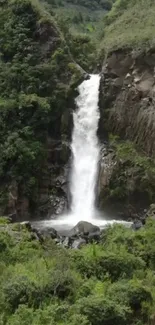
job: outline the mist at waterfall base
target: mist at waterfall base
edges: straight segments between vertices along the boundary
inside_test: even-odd
[[[106,220],[106,217],[95,208],[95,201],[96,197],[95,193],[100,155],[100,146],[97,135],[98,125],[100,114],[98,106],[99,95],[100,79],[100,75],[91,75],[90,79],[86,80],[78,87],[79,95],[76,99],[76,109],[73,113],[73,129],[71,146],[72,156],[72,160],[70,180],[71,205],[69,213],[52,220],[43,221],[44,227],[53,227],[57,230],[71,228],[76,225],[80,221],[86,221],[97,225],[101,228],[110,223],[119,222],[125,223],[124,221]]]

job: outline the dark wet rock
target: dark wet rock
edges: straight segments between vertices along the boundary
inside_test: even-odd
[[[63,246],[67,248],[70,247],[71,243],[71,238],[70,237],[66,237],[64,241],[63,242]]]
[[[60,237],[59,239],[58,237],[54,239],[55,244],[59,244],[60,242]]]
[[[9,214],[7,218],[11,219],[10,220],[10,222],[16,222],[17,220],[17,214],[15,213],[11,213],[13,214]]]
[[[146,217],[152,217],[150,218],[155,219],[155,204],[153,204],[155,203],[151,204],[147,212],[146,213]]]
[[[50,197],[50,201],[48,213],[48,217],[49,217],[54,214],[55,215],[59,215],[63,213],[67,207],[67,200],[65,196],[51,195]]]
[[[50,230],[50,235],[52,239],[57,238],[58,234],[56,230],[53,228],[51,229]]]
[[[27,230],[32,231],[32,226],[30,222],[29,221],[26,221],[19,223],[27,229]]]
[[[60,245],[66,248],[78,249],[82,247],[84,245],[94,241],[99,243],[100,239],[100,228],[90,223],[80,222],[80,223],[65,235],[61,235],[63,234],[57,232],[54,228],[51,228],[41,229],[39,233],[41,237],[41,239],[52,238],[54,241],[56,245]],[[34,229],[32,229],[37,237],[38,235],[38,230]]]
[[[79,249],[83,246],[86,245],[87,242],[86,241],[84,238],[81,238],[74,240],[71,247],[74,249]]]
[[[100,228],[97,226],[90,223],[86,221],[81,221],[70,231],[70,235],[74,235],[87,234],[98,232],[100,232]]]
[[[54,239],[58,238],[59,236],[57,232],[54,228],[48,228],[50,229],[46,228],[48,229],[42,229],[41,228],[40,233],[42,236]]]
[[[117,162],[115,158],[115,154],[113,149],[108,147],[104,145],[103,146],[101,149],[101,154],[100,163],[99,174],[98,178],[99,178],[97,190],[99,199],[100,202],[101,200],[100,195],[102,198],[102,189],[108,188],[110,184],[111,179],[113,172],[116,167]]]
[[[85,221],[81,221],[72,229],[68,232],[67,236],[65,236],[63,240],[57,242],[57,243],[62,245],[67,248],[77,249],[90,242],[95,241],[99,242],[100,238],[100,228],[97,226]]]
[[[134,230],[138,230],[143,227],[143,224],[141,220],[135,220],[132,225],[131,228]]]
[[[41,237],[39,235],[38,237],[38,232],[32,232],[31,235],[31,240],[36,240],[40,241]]]
[[[88,241],[90,242],[94,241],[99,242],[100,241],[100,237],[101,233],[100,231],[95,231],[97,232],[93,232],[88,235]]]

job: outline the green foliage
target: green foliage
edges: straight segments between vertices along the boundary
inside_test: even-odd
[[[77,5],[78,4],[79,6],[88,7],[90,10],[99,9],[101,8],[107,10],[111,9],[112,5],[112,1],[113,2],[115,1],[107,0],[100,0],[98,1],[94,0],[90,2],[86,0],[82,0],[76,1],[78,0],[70,1],[72,0],[67,0],[67,2]]]
[[[133,176],[133,177],[137,175],[138,179],[136,181],[136,190],[140,192],[146,192],[149,200],[151,201],[154,200],[154,189],[155,169],[155,165],[152,159],[138,152],[134,146],[131,142],[127,141],[127,142],[116,145],[116,152],[118,159],[122,159],[122,160],[126,161],[131,168],[130,172],[132,172]]]
[[[0,225],[5,225],[10,223],[10,221],[9,217],[0,217]]]
[[[115,152],[115,161],[117,162],[113,171],[110,182],[109,187],[102,195],[105,200],[121,201],[125,201],[132,202],[136,196],[138,201],[141,194],[145,196],[145,201],[148,204],[152,203],[155,199],[155,166],[154,161],[143,153],[139,151],[135,145],[129,141],[120,141],[119,137],[117,136],[110,135],[109,140],[110,144]]]
[[[86,0],[78,0],[80,1],[74,0],[75,1],[67,0],[46,0],[49,6],[48,10],[51,10],[57,21],[66,21],[70,34],[74,36],[78,34],[89,35],[93,39],[93,43],[98,43],[98,39],[103,34],[100,30],[101,25],[103,18],[107,12],[109,12],[115,0],[92,0],[91,2]]]
[[[54,325],[58,324],[59,319],[63,318],[64,312],[65,314],[68,306],[62,305],[62,306],[56,303],[55,302],[52,306],[52,304],[48,306],[48,305],[42,309],[42,308],[35,310],[33,308],[29,308],[25,305],[21,305],[15,313],[15,314],[11,316],[8,322],[8,325],[15,325],[19,324],[28,325],[43,325],[41,324],[50,325]],[[82,325],[88,325],[83,323]]]
[[[142,268],[144,267],[144,263],[140,258],[136,258],[125,250],[120,248],[119,257],[118,255],[118,251],[112,250],[114,251],[109,252],[109,250],[103,250],[103,246],[91,244],[93,245],[89,245],[79,252],[79,254],[75,254],[75,258],[76,264],[79,270],[83,276],[89,277],[94,276],[101,280],[106,279],[107,275],[110,276],[111,281],[115,281],[122,277],[131,277],[133,273],[136,269]]]
[[[10,224],[1,226],[3,230],[0,227],[0,289],[1,293],[0,300],[0,324],[5,325],[16,325],[20,324],[31,325],[80,325],[110,325],[119,324],[123,325],[144,324],[149,325],[154,316],[155,300],[155,256],[154,251],[155,223],[152,219],[148,219],[146,225],[138,231],[134,231],[121,225],[110,226],[103,231],[101,243],[85,246],[79,251],[71,251],[57,246],[52,240],[47,239],[40,243],[37,238],[22,225],[15,225],[14,227]]]
[[[0,52],[0,148],[1,152],[0,161],[0,202],[2,207],[6,208],[8,199],[7,195],[9,186],[16,180],[19,196],[26,196],[29,200],[32,213],[38,200],[40,183],[42,178],[43,171],[47,160],[47,153],[46,146],[48,129],[51,134],[60,136],[61,125],[60,120],[67,106],[67,96],[71,85],[72,87],[72,73],[69,67],[69,63],[73,62],[67,46],[61,34],[57,29],[52,17],[45,10],[37,0],[9,0],[0,3],[0,37],[1,41]],[[51,39],[54,40],[52,44]]]
[[[105,36],[103,39],[102,46],[108,51],[119,48],[126,47],[132,47],[136,48],[141,47],[147,48],[153,45],[154,47],[154,30],[155,22],[154,24],[155,5],[154,1],[150,0],[144,1],[146,0],[129,0],[116,0],[115,4],[114,4],[112,9],[105,18],[104,22],[103,27],[105,31]]]
[[[70,52],[76,63],[77,64],[79,64],[82,68],[86,70],[87,72],[92,71],[94,63],[94,55],[96,51],[96,47],[90,36],[88,34],[76,33],[72,33],[69,28],[69,23],[68,18],[64,17],[65,16],[62,17],[58,15],[56,17],[58,24],[58,25],[62,32],[65,38]],[[70,63],[70,65],[75,66],[75,63]],[[76,73],[73,74],[76,76]]]
[[[102,296],[97,296],[93,295],[95,296],[89,296],[88,298],[84,298],[78,301],[77,306],[76,308],[80,311],[79,312],[87,316],[88,319],[92,325],[108,325],[125,324],[126,319],[128,319],[130,314],[130,310],[125,306],[121,305],[115,303],[114,299],[110,300],[101,295]]]

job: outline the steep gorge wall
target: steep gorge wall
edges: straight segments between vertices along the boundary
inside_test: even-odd
[[[155,167],[154,163],[155,149],[155,73],[154,69],[155,65],[155,51],[153,48],[147,51],[141,50],[133,50],[128,48],[115,51],[109,54],[102,67],[102,77],[100,91],[100,106],[101,116],[99,128],[99,136],[102,141],[109,138],[112,133],[113,140],[107,141],[110,145],[106,153],[103,149],[101,160],[101,167],[99,181],[99,206],[104,210],[113,212],[126,218],[136,216],[141,210],[141,214],[155,199]],[[114,140],[115,136],[119,136],[119,140]]]
[[[106,129],[108,132],[112,132],[119,135],[124,139],[129,139],[135,143],[150,156],[155,156],[155,69],[154,71],[155,63],[155,50],[153,49],[146,52],[136,51],[130,49],[124,50],[123,49],[114,52],[109,55],[103,67],[102,72],[103,74],[101,86],[101,115],[102,115],[100,127],[100,133],[102,133],[102,129]]]

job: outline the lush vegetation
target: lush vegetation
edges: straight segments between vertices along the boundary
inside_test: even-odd
[[[112,3],[113,5],[114,0],[94,0],[90,1],[86,0],[66,0],[66,3],[71,3],[72,5],[81,6],[88,8],[91,10],[96,10],[96,9],[100,10],[101,9],[110,10],[112,7]],[[65,6],[65,4],[62,0],[58,1],[57,0],[53,0],[53,3],[52,0],[47,0],[50,1],[52,2],[50,3],[57,5],[55,6],[59,6],[60,5]]]
[[[29,198],[31,212],[36,210],[43,174],[47,167],[47,137],[59,139],[62,137],[62,118],[66,111],[74,87],[81,79],[81,72],[78,68],[77,63],[89,72],[96,65],[94,36],[97,41],[102,38],[104,51],[109,51],[114,48],[126,46],[152,45],[154,41],[154,20],[155,6],[154,1],[132,0],[116,0],[115,5],[112,0],[89,1],[85,0],[77,1],[48,0],[48,14],[44,6],[33,0],[0,0],[0,169],[0,205],[6,211],[10,186],[15,183],[20,201],[23,196]],[[115,225],[104,230],[99,244],[94,243],[87,245],[79,251],[61,248],[52,240],[37,236],[23,225],[7,223],[5,218],[0,218],[0,325],[155,325],[155,220],[148,219],[145,226],[136,232],[121,225]],[[143,194],[148,203],[155,201],[155,163],[141,153],[129,141],[123,142],[113,137],[109,141],[115,153],[116,164],[108,190],[103,193],[103,199],[120,201],[136,199]],[[111,9],[109,13],[103,20],[102,17]]]
[[[5,0],[0,2],[0,38],[1,42],[0,47],[0,149],[1,153],[0,158],[0,203],[6,207],[8,189],[11,183],[15,182],[19,196],[25,196],[29,198],[31,208],[33,208],[38,199],[40,185],[42,176],[46,167],[46,160],[47,152],[46,148],[47,134],[60,138],[61,134],[61,118],[67,108],[67,99],[73,84],[79,80],[81,75],[74,62],[62,35],[58,31],[55,23],[52,18],[37,1],[21,0]]]
[[[155,5],[154,1],[150,0],[144,1],[146,0],[116,0],[111,10],[104,20],[104,26],[103,24],[104,32],[104,36],[102,46],[108,51],[118,48],[127,47],[147,47],[154,46],[154,39],[155,23],[154,19],[155,11]]]
[[[113,4],[115,0],[98,0],[100,1],[94,0],[89,1],[87,0],[78,0],[80,1],[74,0],[75,1],[69,0],[46,0],[52,12],[56,15],[56,19],[66,20],[69,30],[73,35],[79,33],[86,34],[90,36],[95,40],[96,36],[98,39],[101,34],[100,29],[102,22],[102,20],[106,13],[111,9]]]
[[[73,34],[82,33],[89,35],[100,49],[104,49],[104,51],[108,52],[114,49],[125,47],[136,47],[140,46],[147,47],[154,46],[154,33],[155,25],[154,21],[155,7],[154,1],[150,0],[144,1],[146,0],[104,0],[98,1],[94,0],[92,1],[82,0],[78,1],[76,0],[72,1],[68,0],[47,0],[51,7],[53,14],[56,14],[56,19],[59,18],[66,20],[70,31]]]
[[[93,243],[84,247],[79,251],[67,250],[58,246],[51,240],[45,239],[41,242],[30,232],[23,225],[3,225],[3,219],[0,228],[0,325],[43,325],[89,325],[112,325],[116,324],[127,325],[153,325],[155,316],[154,312],[155,308],[155,251],[154,247],[155,227],[155,222],[149,219],[145,227],[136,232],[131,229],[125,228],[121,225],[117,225],[110,227],[103,231],[102,238],[100,244]]]
[[[109,185],[108,187],[103,188],[103,192],[101,193],[102,203],[104,207],[105,202],[109,202],[122,203],[139,205],[139,207],[146,206],[155,201],[155,165],[154,161],[143,153],[139,151],[137,147],[131,142],[127,140],[122,142],[118,136],[109,135],[109,142],[111,147],[114,151],[114,156],[113,158],[115,162]]]

